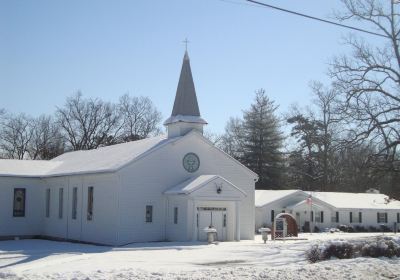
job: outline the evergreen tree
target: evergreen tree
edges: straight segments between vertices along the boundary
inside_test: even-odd
[[[282,135],[279,129],[279,119],[274,115],[278,107],[267,97],[264,89],[259,89],[256,93],[255,99],[249,110],[244,111],[242,126],[241,141],[242,145],[241,162],[259,175],[259,180],[255,187],[259,189],[273,189],[282,188],[279,183],[283,173],[283,163],[282,154],[280,150],[282,146]]]

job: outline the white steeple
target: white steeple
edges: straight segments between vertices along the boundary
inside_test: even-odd
[[[194,84],[192,76],[189,57],[186,50],[184,57],[174,104],[171,116],[163,123],[167,127],[168,133],[168,137],[174,137],[183,135],[194,129],[203,133],[203,126],[208,123],[202,118],[201,118]]]

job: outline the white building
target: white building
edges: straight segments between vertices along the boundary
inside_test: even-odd
[[[205,120],[201,118],[191,72],[188,54],[185,54],[172,113],[165,123],[169,135],[95,149],[97,150],[69,152],[49,161],[38,161],[0,160],[0,238],[27,237],[43,237],[115,245],[119,245],[136,242],[168,240],[173,241],[204,240],[203,228],[212,225],[218,230],[218,240],[231,240],[254,239],[254,188],[257,175],[217,148],[202,135]]]
[[[255,225],[257,229],[263,226],[271,226],[276,215],[282,212],[290,213],[296,220],[299,230],[303,230],[309,226],[313,230],[315,226],[321,230],[342,225],[351,226],[355,228],[363,227],[368,230],[371,226],[379,230],[381,225],[385,225],[389,228],[393,228],[394,224],[400,225],[400,201],[390,200],[387,195],[376,193],[350,193],[328,192],[307,192],[299,190],[256,190],[255,201]]]

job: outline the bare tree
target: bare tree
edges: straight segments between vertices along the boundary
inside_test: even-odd
[[[159,125],[162,117],[160,112],[156,108],[151,100],[147,97],[139,96],[141,97],[132,97],[126,94],[120,98],[118,106],[121,115],[122,121],[122,125],[121,136],[123,142],[146,138],[151,135],[156,135],[160,133]]]
[[[37,159],[46,160],[51,159],[63,153],[64,151],[65,142],[64,138],[61,133],[57,124],[56,124],[51,116],[43,115],[33,120],[34,125],[34,129],[32,138],[28,146],[28,152],[31,159]]]
[[[16,159],[25,159],[28,155],[28,150],[29,144],[33,136],[34,126],[33,122],[31,118],[24,114],[20,114],[15,116],[7,114],[2,117],[0,124],[0,149],[1,157],[5,158]]]
[[[341,20],[354,20],[369,24],[389,38],[383,42],[376,40],[374,45],[354,36],[349,36],[345,42],[353,49],[352,55],[345,55],[335,58],[330,69],[330,74],[334,80],[336,88],[344,94],[343,99],[342,113],[349,122],[348,128],[351,133],[353,143],[358,143],[366,140],[376,144],[376,153],[385,156],[388,161],[393,162],[398,160],[399,154],[397,149],[400,144],[400,54],[399,46],[400,34],[400,23],[399,4],[392,0],[388,1],[370,0],[342,0],[345,7],[345,11],[337,14],[337,18]]]
[[[354,36],[349,36],[346,41],[353,51],[351,55],[344,55],[334,58],[330,68],[330,74],[338,91],[343,93],[342,98],[341,112],[350,137],[347,145],[356,145],[366,142],[373,147],[374,153],[370,158],[370,163],[385,171],[392,181],[392,187],[390,193],[399,195],[398,184],[400,180],[400,154],[398,150],[400,143],[400,53],[399,45],[400,41],[400,17],[398,1],[392,0],[388,1],[378,0],[342,0],[345,10],[336,14],[338,19],[343,21],[355,20],[373,27],[388,38],[387,39],[366,41]]]
[[[57,108],[56,114],[58,123],[67,142],[72,150],[83,150],[94,149],[100,146],[108,145],[117,142],[117,136],[121,128],[120,125],[120,115],[115,105],[96,99],[84,99],[79,91],[78,93],[68,99],[63,107]]]

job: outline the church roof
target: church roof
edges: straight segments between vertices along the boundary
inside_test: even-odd
[[[171,188],[164,192],[166,194],[186,194],[184,195],[190,194],[201,188],[209,183],[218,179],[222,180],[224,182],[228,185],[240,192],[242,195],[247,196],[247,194],[236,186],[222,177],[218,175],[199,175],[199,176],[192,178],[190,178],[186,180]]]
[[[65,153],[49,161],[25,160],[0,160],[0,176],[38,177],[46,177],[66,175],[91,173],[112,172],[141,157],[166,144],[180,139],[182,137],[170,138],[168,139],[164,136],[159,136],[136,141],[103,147],[91,150],[74,151]]]
[[[171,117],[167,119],[164,123],[165,125],[177,122],[186,122],[208,124],[205,120],[200,117],[200,113],[194,84],[190,64],[190,59],[186,50],[184,57],[177,89],[173,108],[172,112]]]

